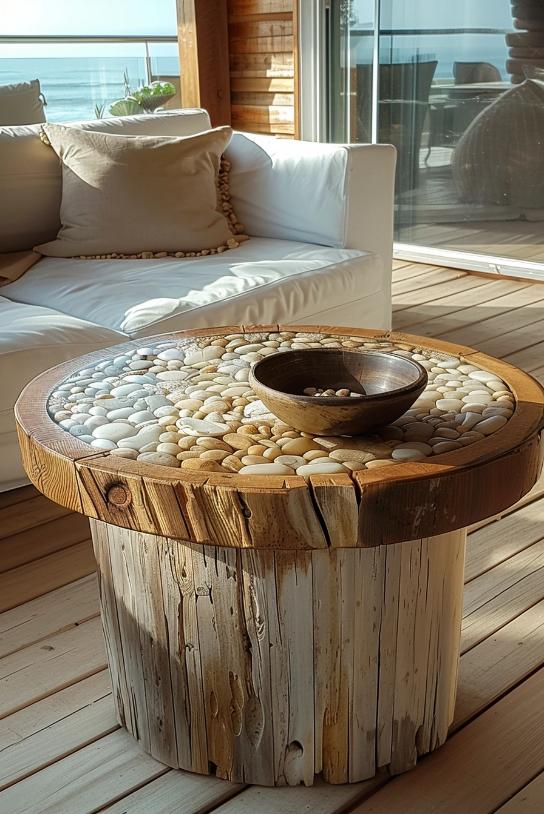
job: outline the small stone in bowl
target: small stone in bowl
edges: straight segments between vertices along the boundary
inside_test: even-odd
[[[324,389],[322,388],[308,387],[303,390],[303,394],[307,396],[324,397],[359,397],[366,394],[363,392],[358,392],[352,391],[348,388],[341,388],[335,391],[333,388]]]

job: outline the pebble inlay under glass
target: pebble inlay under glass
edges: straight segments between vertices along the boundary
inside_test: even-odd
[[[338,473],[419,460],[456,450],[480,440],[505,426],[516,405],[509,387],[495,375],[457,357],[415,346],[346,335],[281,331],[161,340],[104,360],[69,377],[50,396],[47,409],[53,420],[69,433],[99,451],[134,460],[189,470],[251,474],[303,475]],[[392,423],[367,436],[314,437],[293,429],[272,415],[247,384],[250,367],[262,357],[290,349],[337,347],[387,351],[414,359],[427,369],[429,379],[427,387],[408,412]]]

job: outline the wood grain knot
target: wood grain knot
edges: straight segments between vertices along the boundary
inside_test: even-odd
[[[124,508],[128,507],[132,500],[130,492],[123,484],[114,484],[107,490],[106,497],[107,502],[119,508]]]

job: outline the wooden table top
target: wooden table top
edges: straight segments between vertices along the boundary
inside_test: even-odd
[[[16,405],[16,419],[24,466],[33,484],[48,497],[66,507],[114,525],[173,538],[233,547],[281,549],[372,546],[444,534],[495,514],[516,502],[534,485],[540,470],[540,433],[544,425],[544,391],[533,378],[512,366],[467,347],[404,334],[347,328],[267,325],[201,329],[135,340],[73,360],[41,374],[26,387]],[[443,358],[453,357],[497,376],[515,396],[515,411],[498,431],[459,449],[412,461],[398,461],[395,465],[326,474],[297,475],[249,474],[225,471],[200,471],[152,464],[117,456],[79,440],[56,423],[48,412],[49,395],[79,371],[163,341],[173,340],[198,346],[209,344],[211,339],[239,333],[247,335],[292,332],[363,340],[395,350],[436,354]]]

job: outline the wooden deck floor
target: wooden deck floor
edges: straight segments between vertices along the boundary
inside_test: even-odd
[[[543,479],[518,506],[471,531],[468,547],[459,690],[451,737],[443,748],[421,761],[416,770],[391,780],[385,775],[354,786],[277,789],[237,786],[215,779],[170,770],[144,754],[115,720],[99,617],[96,577],[87,521],[43,499],[31,486],[0,496],[0,790],[0,812],[7,814],[202,814],[213,811],[222,814],[342,814],[349,811],[371,814],[542,814],[544,810],[544,483]],[[468,344],[519,365],[544,381],[544,284],[489,279],[455,271],[398,262],[393,276],[395,328]]]

